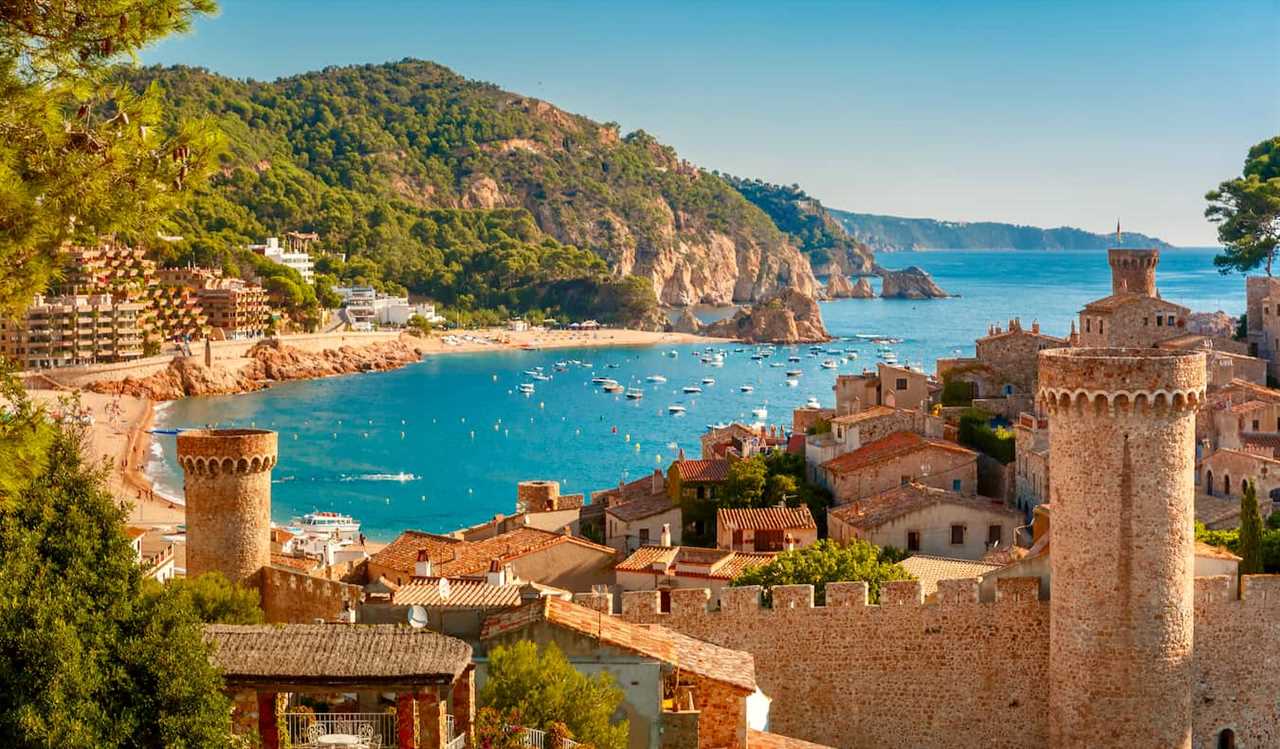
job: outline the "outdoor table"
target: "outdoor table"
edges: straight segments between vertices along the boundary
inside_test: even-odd
[[[350,734],[326,734],[318,737],[315,742],[318,746],[331,747],[344,747],[350,749],[358,749],[367,746],[366,739],[356,735]]]

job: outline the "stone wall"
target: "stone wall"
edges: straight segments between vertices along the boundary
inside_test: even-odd
[[[997,579],[997,597],[993,603],[979,603],[977,580],[941,581],[937,604],[924,605],[918,581],[885,585],[880,605],[866,605],[865,583],[828,584],[826,606],[813,607],[811,586],[782,586],[773,588],[773,609],[759,607],[759,588],[725,588],[719,610],[709,610],[705,590],[676,590],[671,592],[671,613],[659,613],[657,592],[623,593],[623,619],[660,624],[716,644],[753,653],[759,688],[771,699],[770,731],[837,747],[1017,748],[1048,745],[1049,601],[1040,600],[1038,578]],[[1245,576],[1243,600],[1236,598],[1229,576],[1195,580],[1194,748],[1213,749],[1222,730],[1232,729],[1240,747],[1280,746],[1280,718],[1274,702],[1280,691],[1280,671],[1272,662],[1280,645],[1280,576]]]
[[[260,587],[262,606],[268,622],[277,623],[312,623],[317,619],[335,621],[345,608],[357,609],[362,589],[358,586],[311,576],[299,571],[270,567],[261,570]]]
[[[693,687],[696,708],[700,711],[698,727],[698,749],[717,749],[723,747],[738,749],[747,749],[747,730],[746,699],[751,693],[728,684],[689,674]]]

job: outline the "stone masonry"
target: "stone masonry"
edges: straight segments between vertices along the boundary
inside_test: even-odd
[[[185,430],[177,436],[178,460],[185,474],[186,520],[188,531],[187,554],[187,576],[194,577],[211,570],[220,571],[235,583],[255,584],[260,569],[270,566],[270,476],[277,459],[277,435],[274,431],[251,429]]]

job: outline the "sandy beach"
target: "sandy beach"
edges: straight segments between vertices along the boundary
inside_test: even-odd
[[[145,398],[97,393],[85,390],[32,389],[30,395],[53,410],[61,409],[60,400],[70,395],[78,396],[81,413],[92,417],[92,423],[86,425],[87,448],[93,458],[110,464],[109,488],[119,498],[133,503],[129,521],[133,525],[156,528],[171,527],[184,521],[184,511],[181,505],[156,494],[145,470],[153,438],[148,432],[154,417],[155,402]],[[459,353],[511,350],[719,343],[726,340],[679,333],[668,333],[615,329],[603,329],[592,331],[483,329],[485,330],[437,332],[424,339],[412,339],[416,349],[426,357]],[[287,346],[289,336],[283,336],[283,341]]]

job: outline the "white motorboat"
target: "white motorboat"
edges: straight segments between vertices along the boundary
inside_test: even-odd
[[[739,391],[745,393],[749,393],[753,392],[754,388],[751,384],[745,384],[740,386]]]
[[[702,391],[701,387],[697,385],[690,385],[682,387],[682,391],[687,394],[692,394],[701,393]]]
[[[686,412],[686,408],[682,405],[677,404],[673,404],[668,406],[668,411],[670,414],[677,415],[683,414]]]
[[[715,378],[709,377],[705,377],[700,381],[704,385],[712,385],[716,384]]]
[[[803,375],[803,370],[793,369],[794,370],[789,370],[785,373],[787,377],[798,377]]]
[[[809,397],[806,402],[805,405],[806,408],[815,409],[820,409],[821,407],[820,403],[816,397]]]
[[[519,392],[526,394],[530,394],[534,393],[535,389],[534,384],[530,383],[521,383],[518,387]]]
[[[331,535],[335,532],[341,536],[354,537],[360,532],[361,523],[350,516],[334,512],[310,512],[299,518],[293,518],[289,525],[300,530],[305,534]]]
[[[644,391],[639,388],[628,388],[625,392],[625,397],[632,400],[637,400],[644,397]]]
[[[537,381],[550,381],[552,378],[548,375],[540,373],[532,374],[531,378]]]
[[[623,385],[615,381],[611,381],[604,384],[602,389],[606,392],[613,393],[623,392],[625,389]]]
[[[835,369],[838,367],[838,363],[832,359],[828,359],[821,362],[820,366],[824,369]]]
[[[611,381],[610,378],[600,376],[596,376],[591,379],[591,384],[603,384]]]
[[[788,362],[797,363],[801,361],[801,357],[794,355],[788,356]]]
[[[797,387],[799,383],[798,379],[790,378],[786,380],[786,385],[789,387]]]
[[[768,412],[766,407],[762,406],[756,408],[751,411],[752,415],[759,419],[763,419],[767,418]]]
[[[657,374],[646,376],[646,381],[652,383],[666,383],[667,379],[665,376]]]

